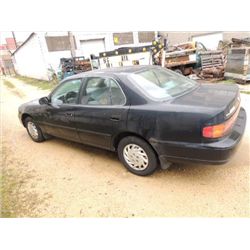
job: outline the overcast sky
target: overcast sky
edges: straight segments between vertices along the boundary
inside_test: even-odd
[[[22,42],[26,40],[28,36],[33,32],[31,31],[26,31],[20,32],[22,31],[16,31],[16,32],[14,31],[16,38],[17,42]],[[3,31],[5,32],[0,31],[0,44],[5,44],[6,42],[5,43],[5,38],[8,38],[13,37],[11,31]]]

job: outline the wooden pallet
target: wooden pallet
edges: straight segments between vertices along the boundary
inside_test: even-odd
[[[201,52],[200,55],[201,59],[201,63],[202,69],[216,67],[223,67],[224,65],[224,58],[222,52],[223,51],[208,51],[204,52]]]

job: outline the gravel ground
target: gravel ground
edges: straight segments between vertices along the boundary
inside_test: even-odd
[[[138,177],[128,172],[118,160],[116,154],[102,150],[58,139],[54,139],[41,143],[34,143],[28,136],[25,130],[20,123],[17,116],[17,108],[23,102],[46,95],[47,92],[25,84],[13,78],[9,78],[16,88],[9,88],[0,81],[1,97],[2,161],[1,167],[2,191],[2,216],[9,217],[156,217],[249,217],[250,213],[249,194],[250,189],[249,185],[250,151],[249,145],[250,137],[250,127],[248,122],[245,134],[237,152],[228,164],[220,166],[186,164],[173,165],[169,170],[158,170],[150,177]],[[246,109],[250,118],[250,95],[242,95],[242,104]]]

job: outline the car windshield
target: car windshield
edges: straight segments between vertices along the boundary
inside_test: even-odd
[[[136,85],[139,88],[150,98],[159,101],[163,101],[182,94],[192,89],[197,86],[196,82],[183,76],[179,74],[163,68],[155,69],[151,68],[146,70],[140,71],[130,75],[130,78]]]

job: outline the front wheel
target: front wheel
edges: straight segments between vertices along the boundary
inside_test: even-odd
[[[154,172],[158,165],[157,157],[155,153],[149,144],[143,140],[137,137],[133,136],[129,136],[124,138],[119,142],[118,149],[118,155],[120,160],[129,171],[137,175],[144,176],[152,174]]]
[[[42,130],[40,128],[34,121],[31,117],[27,117],[25,120],[25,126],[29,135],[33,141],[37,142],[41,142],[45,140],[44,136],[43,135]]]

